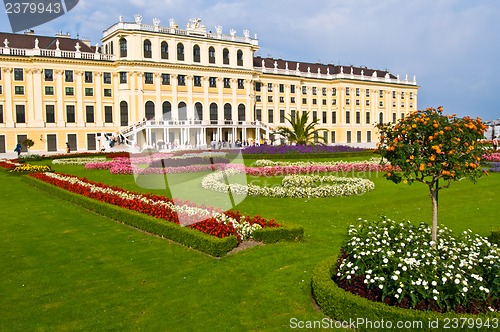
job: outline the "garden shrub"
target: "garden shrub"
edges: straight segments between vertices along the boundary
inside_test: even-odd
[[[254,240],[265,243],[274,243],[284,241],[291,241],[289,242],[298,241],[303,241],[304,231],[303,227],[287,225],[286,227],[270,228],[264,228],[258,229],[254,231],[253,236]]]
[[[500,245],[500,228],[496,228],[492,230],[492,233],[489,238],[490,242],[494,243],[498,245]]]

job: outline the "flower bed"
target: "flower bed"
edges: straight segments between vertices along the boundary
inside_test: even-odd
[[[179,202],[175,203],[170,199],[161,196],[135,193],[97,183],[76,177],[57,173],[39,173],[30,175],[33,177],[56,186],[87,197],[150,215],[151,216],[198,230],[207,234],[222,238],[232,235],[237,237],[239,241],[249,239],[254,231],[263,227],[280,227],[274,219],[267,220],[258,216],[251,217],[242,215],[237,212],[229,212],[223,213],[214,209],[209,209],[196,206],[187,202]]]
[[[349,230],[349,238],[341,250],[341,254],[336,267],[338,272],[333,279],[342,288],[362,297],[400,307],[443,312],[450,311],[475,314],[481,312],[498,311],[500,307],[500,267],[499,263],[500,249],[485,238],[472,234],[468,231],[456,237],[448,228],[439,228],[437,244],[431,242],[430,227],[424,224],[415,227],[408,220],[399,223],[383,217],[378,223],[365,221],[357,227],[351,226]]]
[[[72,158],[56,159],[52,160],[52,164],[57,165],[86,165],[87,163],[100,162],[105,162],[107,158],[103,157],[75,157],[77,158]]]
[[[357,194],[361,194],[374,189],[374,185],[372,181],[366,179],[329,176],[305,175],[295,175],[285,176],[281,186],[263,187],[251,184],[245,185],[236,183],[226,184],[229,177],[238,174],[244,174],[244,171],[240,169],[228,169],[210,174],[204,177],[202,181],[203,188],[214,191],[221,192],[231,192],[238,195],[277,197],[311,198],[349,196]]]
[[[500,152],[495,152],[488,154],[484,154],[481,159],[484,161],[495,162],[500,162]]]
[[[39,165],[24,164],[17,166],[14,168],[9,170],[9,172],[27,173],[40,172],[48,172],[52,171],[51,167],[47,165]]]
[[[343,152],[361,152],[366,151],[366,149],[347,146],[341,145],[336,146],[320,145],[299,145],[295,146],[287,145],[274,146],[270,145],[261,145],[259,146],[249,146],[242,150],[243,154],[274,154],[278,155],[287,154],[327,154]]]
[[[23,164],[13,162],[10,160],[6,159],[2,159],[1,161],[0,159],[0,167],[5,168],[9,170],[11,170],[19,166]]]

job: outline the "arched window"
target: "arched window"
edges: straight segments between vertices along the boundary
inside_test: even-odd
[[[383,124],[384,123],[384,119],[383,112],[380,112],[379,115],[379,124]]]
[[[125,38],[121,38],[119,42],[120,46],[120,57],[127,57],[127,40]]]
[[[109,54],[108,44],[106,44],[105,47],[105,54]]]
[[[203,107],[201,103],[199,102],[198,101],[195,105],[195,120],[203,120]]]
[[[110,54],[114,54],[114,44],[112,40],[110,43]]]
[[[227,103],[224,106],[224,120],[227,121],[231,121],[232,119],[232,109],[231,104]]]
[[[161,44],[161,59],[168,59],[168,43],[164,41]]]
[[[181,101],[178,105],[178,110],[179,120],[187,120],[187,107],[186,103],[182,102]]]
[[[218,121],[218,107],[216,103],[212,103],[211,105],[210,103],[210,120],[212,124],[217,123]]]
[[[143,49],[144,47],[144,58],[152,58],[152,48],[150,40],[146,39],[144,42]]]
[[[145,104],[145,118],[148,120],[150,120],[154,118],[155,116],[155,106],[153,102],[151,101],[147,101]]]
[[[238,50],[237,53],[237,65],[239,66],[243,66],[243,52],[240,50]]]
[[[197,45],[196,44],[193,48],[193,61],[196,62],[200,62],[201,54],[200,47]]]
[[[229,57],[229,50],[226,48],[224,48],[223,51],[223,64],[229,65],[230,64]]]
[[[182,61],[184,61],[184,45],[182,43],[178,43],[177,46],[177,60]]]
[[[216,56],[215,55],[215,51],[214,47],[210,47],[208,52],[209,58],[209,63],[215,64],[215,60]]]
[[[128,126],[128,104],[126,101],[122,101],[121,103],[120,101],[120,125],[123,126]]]
[[[163,120],[171,120],[172,118],[172,109],[171,104],[169,101],[165,101],[162,105]]]
[[[246,115],[246,111],[245,106],[244,104],[240,104],[238,107],[238,121],[245,121]]]

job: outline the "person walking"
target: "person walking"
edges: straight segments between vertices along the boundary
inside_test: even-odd
[[[69,153],[71,152],[70,146],[68,142],[66,142],[66,152]]]
[[[498,141],[497,136],[494,136],[492,143],[493,147],[493,150],[496,151],[498,147]]]
[[[18,142],[14,150],[14,152],[17,152],[17,156],[20,156],[22,148],[20,142]]]

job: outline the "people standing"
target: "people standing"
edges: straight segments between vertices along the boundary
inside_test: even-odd
[[[494,136],[492,144],[493,146],[493,150],[496,151],[498,147],[498,141],[497,136]]]
[[[68,142],[66,142],[66,153],[70,153],[71,151],[70,146]]]

